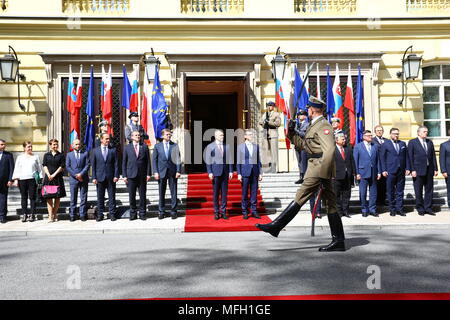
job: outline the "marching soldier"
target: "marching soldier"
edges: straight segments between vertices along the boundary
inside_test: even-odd
[[[295,199],[288,206],[275,220],[268,224],[256,224],[256,228],[269,233],[276,238],[279,233],[297,214],[302,206],[322,187],[322,198],[324,202],[332,236],[332,242],[328,245],[319,248],[319,251],[345,251],[345,238],[341,218],[337,213],[335,192],[332,183],[332,179],[335,175],[335,142],[332,127],[323,115],[326,106],[324,102],[316,98],[311,96],[308,102],[308,114],[311,119],[311,123],[303,137],[295,134],[295,121],[290,120],[289,125],[288,138],[298,147],[305,150],[308,154],[308,166],[303,183],[298,190]]]
[[[269,161],[265,161],[265,163],[269,163],[269,172],[274,173],[277,171],[278,147],[278,128],[281,124],[280,114],[274,110],[275,108],[275,104],[272,100],[266,103],[267,110],[259,123],[263,128],[265,130],[264,134],[265,134],[263,141],[263,150],[265,151],[266,157],[269,156]]]
[[[145,141],[143,140],[148,140],[149,138],[148,134],[145,131],[142,125],[139,124],[139,116],[137,112],[131,112],[128,118],[132,120],[131,124],[126,125],[125,130],[125,136],[128,142],[131,143],[133,142],[132,137],[132,132],[137,131],[140,133],[140,144],[141,144]]]

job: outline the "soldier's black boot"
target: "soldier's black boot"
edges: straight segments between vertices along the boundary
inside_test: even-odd
[[[345,237],[342,223],[341,218],[338,214],[327,214],[328,218],[331,232],[332,236],[332,242],[326,246],[320,247],[319,251],[323,252],[324,251],[346,251],[345,244]]]
[[[301,207],[296,201],[292,201],[277,218],[270,223],[266,224],[256,224],[255,226],[261,230],[269,233],[276,238],[280,232],[296,215],[299,211]]]

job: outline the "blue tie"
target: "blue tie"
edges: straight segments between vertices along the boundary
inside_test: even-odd
[[[167,160],[169,157],[169,144],[168,143],[164,143],[165,147],[165,152]]]

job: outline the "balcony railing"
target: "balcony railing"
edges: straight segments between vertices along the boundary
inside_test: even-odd
[[[181,12],[186,14],[203,15],[208,15],[212,14],[215,15],[219,15],[236,14],[244,12],[244,0],[181,0]]]
[[[296,13],[307,14],[334,14],[351,13],[356,12],[356,4],[357,0],[294,0],[294,10]]]
[[[8,0],[0,0],[0,12],[2,12],[6,10],[8,6]]]
[[[128,12],[130,8],[130,0],[62,0],[63,12],[67,14],[73,14],[77,13],[84,14],[123,14]]]
[[[447,13],[450,9],[450,0],[406,0],[406,5],[408,13],[409,12],[433,12],[437,13],[438,12],[447,11]]]

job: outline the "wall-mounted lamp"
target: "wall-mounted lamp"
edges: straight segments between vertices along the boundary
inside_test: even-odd
[[[154,55],[153,47],[151,50],[152,54],[150,56],[146,56],[143,61],[147,70],[147,75],[148,81],[153,81],[157,72],[158,72],[159,68],[159,66],[161,63],[158,57],[157,59]]]
[[[412,53],[412,45],[405,50],[402,60],[402,71],[397,73],[397,78],[401,78],[402,84],[402,99],[398,101],[398,105],[403,105],[404,98],[404,90],[406,85],[405,81],[409,80],[413,80],[418,77],[420,69],[422,57],[418,57],[417,55],[413,54],[409,54],[405,60],[406,54],[410,49]]]
[[[276,52],[276,55],[272,61],[271,60],[273,77],[276,80],[282,80],[284,77],[285,70],[287,62],[287,60],[283,54],[282,56],[280,52],[280,48],[279,46]]]
[[[9,45],[9,53],[4,56],[5,57],[0,58],[0,71],[2,80],[15,82],[17,77],[18,89],[18,100],[19,106],[22,111],[25,111],[25,106],[21,104],[20,97],[20,80],[25,81],[26,77],[22,74],[20,74],[19,67],[20,62],[14,49]]]

